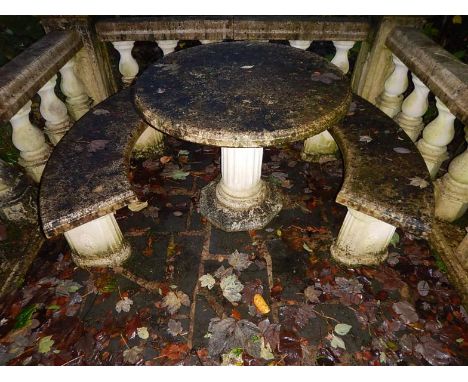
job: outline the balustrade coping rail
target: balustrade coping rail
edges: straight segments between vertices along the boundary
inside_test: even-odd
[[[54,76],[82,47],[82,42],[77,32],[71,31],[55,31],[47,34],[24,51],[0,68],[0,122],[6,122],[38,92],[44,84]]]
[[[387,38],[386,43],[387,47],[447,106],[451,113],[457,117],[465,126],[468,122],[468,66],[459,60],[435,42],[418,30],[410,27],[395,27]]]
[[[288,16],[156,16],[152,17],[132,17],[109,19],[98,21],[95,26],[98,37],[103,41],[143,41],[166,40],[214,40],[231,39],[236,40],[255,39],[300,40],[324,40],[361,41],[366,39],[370,30],[370,24],[367,17],[340,17]]]

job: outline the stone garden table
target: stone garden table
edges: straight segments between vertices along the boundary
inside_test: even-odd
[[[288,142],[306,139],[327,129],[338,122],[346,113],[351,101],[351,91],[348,82],[338,68],[316,54],[287,46],[278,44],[256,42],[223,42],[194,47],[168,55],[146,70],[136,82],[134,98],[136,106],[149,124],[163,132],[186,141],[221,147],[221,179],[213,182],[202,189],[200,200],[200,212],[214,225],[226,231],[242,231],[264,227],[282,208],[282,195],[269,183],[261,179],[263,147],[281,145]]]

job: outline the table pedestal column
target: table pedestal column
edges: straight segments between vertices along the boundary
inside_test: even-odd
[[[274,189],[272,185],[261,180],[261,172],[263,152],[263,148],[221,148],[221,166],[222,176],[220,180],[212,182],[201,190],[200,209],[202,214],[215,226],[228,232],[237,231],[243,231],[262,228],[281,210],[282,206],[280,193]]]

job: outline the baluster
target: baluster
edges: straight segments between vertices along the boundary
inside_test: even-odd
[[[74,70],[75,66],[75,61],[72,57],[60,70],[60,72],[62,77],[60,86],[63,93],[66,97],[66,102],[69,113],[75,122],[77,120],[88,111],[92,103],[92,101],[85,92],[84,86],[80,79],[76,75]]]
[[[396,56],[392,53],[392,58],[394,65],[394,70],[384,83],[384,90],[380,96],[376,100],[376,106],[391,118],[393,118],[400,112],[403,99],[403,94],[406,90],[408,86],[408,80],[407,75],[408,69],[404,63]]]
[[[339,67],[344,74],[348,73],[349,69],[349,63],[348,54],[350,49],[354,46],[355,42],[353,41],[333,41],[336,51],[335,55],[331,61],[335,65]]]
[[[453,159],[448,168],[448,173],[434,182],[435,190],[435,215],[440,219],[451,222],[462,216],[468,210],[468,147],[465,152]]]
[[[128,86],[133,82],[139,71],[139,67],[137,62],[132,55],[131,52],[134,45],[134,41],[118,41],[112,43],[115,48],[120,54],[119,66],[119,70],[122,75],[122,80],[124,87]]]
[[[312,42],[313,41],[303,40],[289,40],[290,46],[300,49],[305,50],[309,48]]]
[[[450,143],[453,138],[455,133],[454,124],[455,117],[443,103],[436,96],[436,104],[438,111],[438,116],[424,128],[422,138],[417,142],[417,146],[427,165],[430,175],[434,179],[439,169],[442,162],[448,158],[447,149],[447,144]]]
[[[199,40],[201,44],[204,44],[202,45],[213,43],[223,41],[221,40]]]
[[[428,107],[428,98],[429,90],[417,76],[412,73],[412,78],[414,86],[414,89],[408,97],[402,102],[402,110],[395,118],[395,120],[411,139],[415,143],[424,126],[422,121],[422,117],[425,113]]]
[[[177,46],[178,42],[178,40],[158,40],[157,43],[159,47],[163,52],[164,56],[173,52]]]
[[[13,129],[12,140],[14,145],[20,152],[19,164],[24,167],[27,173],[35,182],[39,183],[43,171],[46,163],[51,152],[51,148],[46,142],[44,133],[30,122],[29,115],[31,109],[31,100],[25,105],[10,119]]]
[[[70,127],[70,120],[68,114],[66,105],[55,95],[55,87],[57,79],[57,75],[54,75],[38,92],[41,99],[40,108],[41,114],[46,121],[45,131],[48,136],[51,143],[55,146],[69,129]]]

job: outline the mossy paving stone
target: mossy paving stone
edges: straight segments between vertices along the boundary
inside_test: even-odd
[[[167,55],[140,75],[135,86],[135,104],[149,124],[170,135],[185,140],[202,144],[227,147],[265,147],[303,139],[321,132],[340,120],[347,111],[351,97],[349,82],[337,67],[315,54],[283,45],[242,41],[227,43],[216,43],[198,46]]]

